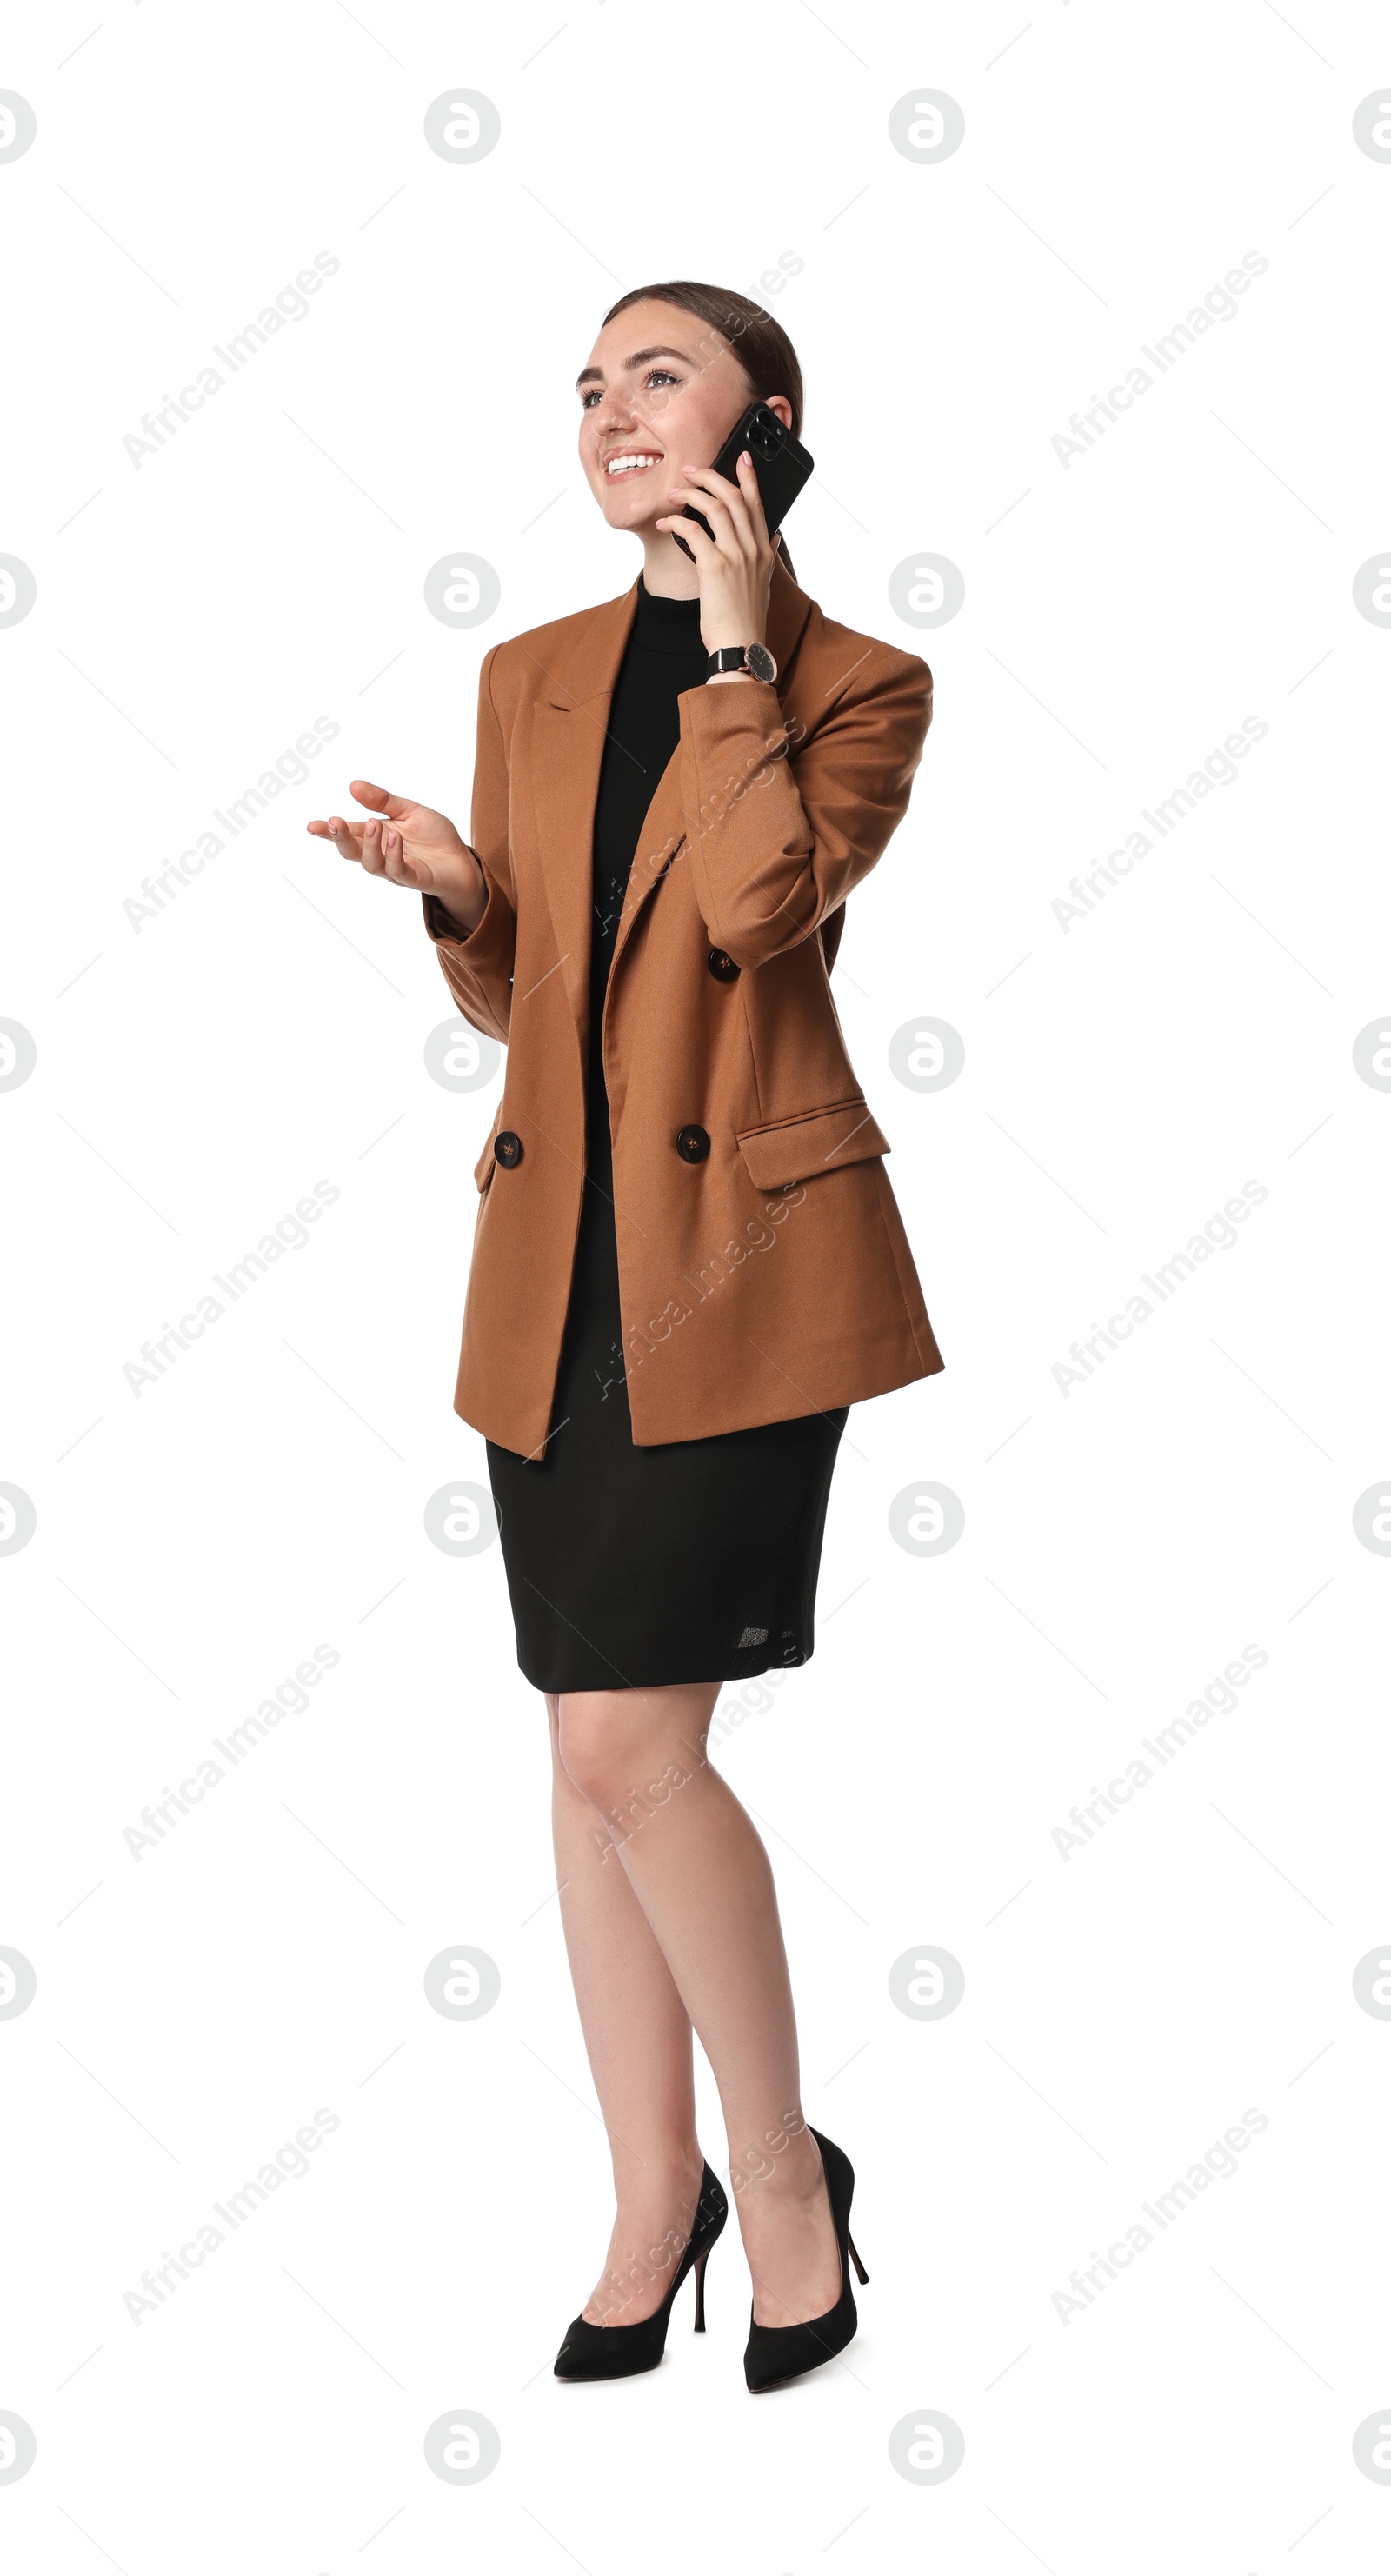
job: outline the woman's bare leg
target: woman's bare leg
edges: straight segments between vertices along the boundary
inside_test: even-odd
[[[704,1752],[719,1683],[657,1689],[561,1694],[556,1741],[560,1766],[613,1840],[602,1867],[620,1865],[668,1969],[675,1994],[700,2038],[719,2086],[740,2223],[754,2283],[754,2317],[761,2325],[782,2326],[823,2315],[840,2295],[840,2265],[817,2149],[802,2116],[795,2017],[771,1867],[753,1823]],[[640,2024],[659,1985],[645,1950],[629,1935],[631,1957],[642,1962],[639,2009],[620,2004],[624,2099],[670,2102],[670,2021],[652,2021],[652,2048]]]
[[[691,2023],[646,1916],[591,1804],[576,1787],[558,1757],[558,1699],[546,1694],[553,1756],[552,1822],[561,1918],[585,2042],[611,2149],[617,2210],[604,2273],[582,2313],[596,2325],[628,2325],[651,2314],[666,2295],[672,2268],[690,2233],[699,2196],[703,2158],[696,2140]]]

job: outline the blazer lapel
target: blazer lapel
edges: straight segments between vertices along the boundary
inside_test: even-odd
[[[636,612],[637,580],[625,594],[594,609],[566,654],[550,666],[532,657],[537,675],[528,761],[536,842],[566,990],[583,1054],[588,1045],[589,975],[593,925],[592,842],[600,772],[614,687]],[[678,748],[656,788],[640,834],[615,947],[613,973],[639,914],[685,838]],[[778,563],[770,596],[768,640],[781,674],[786,671],[810,612],[811,601]]]
[[[681,753],[679,744],[657,786],[643,824],[630,875],[611,968],[611,983],[616,976],[619,961],[645,903],[667,872],[687,835],[681,788]],[[810,612],[811,601],[776,562],[769,603],[768,642],[781,675],[785,672]]]
[[[593,916],[592,841],[600,771],[614,686],[636,609],[636,581],[627,593],[594,609],[566,655],[551,666],[534,660],[537,678],[528,756],[535,836],[560,960],[560,970],[583,1049],[587,1043],[589,976]]]
[[[809,595],[803,592],[778,558],[775,562],[773,579],[770,592],[767,642],[778,667],[781,682],[786,678],[793,655],[809,616],[812,604]]]

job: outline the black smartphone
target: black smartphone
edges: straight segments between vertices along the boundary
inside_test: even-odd
[[[746,448],[752,459],[770,537],[813,472],[815,462],[809,452],[766,404],[755,401],[726,439],[714,461],[712,470],[737,485],[737,458]],[[692,505],[687,504],[681,516],[695,520],[708,535],[712,534],[707,519]],[[696,560],[688,543],[673,532],[674,542],[691,561]]]

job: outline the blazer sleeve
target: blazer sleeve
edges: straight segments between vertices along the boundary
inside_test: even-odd
[[[754,967],[806,940],[875,865],[906,809],[932,714],[932,674],[918,658],[879,647],[863,664],[834,708],[799,744],[797,719],[783,720],[774,684],[747,679],[684,692],[680,698],[683,804],[700,911],[714,942],[743,967]]]
[[[516,937],[515,901],[509,851],[509,786],[506,747],[492,692],[493,663],[499,647],[492,647],[480,670],[476,754],[473,784],[470,847],[488,886],[485,910],[473,930],[463,935],[448,927],[448,917],[431,894],[422,896],[423,918],[453,998],[469,1023],[505,1044],[508,1040]]]

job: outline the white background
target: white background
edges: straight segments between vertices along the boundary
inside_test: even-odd
[[[1384,1559],[1356,1538],[1353,1505],[1385,1472],[1385,1096],[1354,1071],[1353,1040],[1385,1008],[1384,675],[1391,637],[1353,606],[1353,576],[1386,541],[1385,168],[1355,146],[1352,114],[1389,69],[1373,6],[848,6],[337,6],[56,0],[9,11],[0,81],[33,103],[38,139],[0,173],[9,356],[1,546],[33,569],[37,605],[0,638],[10,748],[5,1013],[34,1035],[36,1071],[6,1095],[10,1401],[0,1474],[34,1499],[36,1535],[0,1565],[10,1643],[2,1941],[34,1963],[36,2000],[0,2028],[10,2105],[1,2405],[34,2428],[37,2461],[0,2499],[23,2576],[223,2570],[797,2570],[1368,2572],[1388,2563],[1391,2493],[1354,2464],[1354,2430],[1391,2400],[1384,2217],[1387,2025],[1354,2000],[1354,1966],[1387,1937]],[[624,589],[638,559],[603,529],[576,466],[574,376],[619,291],[673,273],[748,288],[785,252],[802,261],[775,304],[803,359],[816,475],[788,528],[801,581],[831,614],[931,660],[938,708],[907,822],[851,910],[835,984],[948,1366],[852,1415],[830,1506],[815,1658],[726,1735],[718,1757],[768,1835],[799,1996],[807,2112],[856,2162],[862,2332],[840,2366],[756,2405],[741,2381],[749,2288],[733,2225],[712,2262],[703,2342],[682,2293],[661,2372],[617,2389],[558,2387],[549,2363],[604,2257],[609,2176],[553,1902],[542,1703],[518,1675],[499,1549],[450,1558],[424,1532],[426,1499],[486,1462],[450,1405],[481,1145],[498,1092],[441,1089],[422,1051],[452,1010],[414,898],[363,879],[303,832],[363,772],[467,817],[477,665],[489,642]],[[138,1396],[123,1368],[321,1178],[340,1192],[310,1236]],[[138,467],[121,442],[320,251],[340,262],[310,308]],[[251,2220],[136,2325],[122,2296],[322,2107],[340,2126]],[[322,1642],[340,1657],[313,1695],[139,1860],[122,1835]],[[1067,932],[1050,907],[1250,715],[1269,730],[1239,769]],[[340,729],[314,768],[138,929],[122,907],[320,715]],[[1268,269],[1126,416],[1065,467],[1050,442],[1251,251]],[[1064,1395],[1052,1369],[1250,1179],[1269,1196],[1131,1339]],[[1065,1860],[1052,1833],[1251,1644],[1269,1660],[1138,1796]],[[1065,2324],[1053,2298],[1250,2107],[1268,2126],[1155,2243]],[[501,142],[469,167],[426,148],[424,111],[454,82],[497,103]],[[889,604],[890,573],[925,549],[961,567],[965,607],[926,637]],[[497,567],[501,608],[467,632],[429,614],[425,572],[459,548]],[[474,2023],[429,2008],[424,1967],[459,1942],[497,1960],[501,2001]],[[924,83],[961,103],[962,148],[922,167],[889,142],[890,109]],[[888,1506],[925,1477],[961,1496],[965,1535],[936,1559],[895,1544]],[[470,2488],[430,2473],[425,2430],[462,2407],[498,2428],[500,2465]],[[894,1080],[888,1041],[925,1014],[961,1032],[965,1071],[936,1094]],[[962,1962],[965,2000],[936,2023],[894,2007],[889,1967],[929,1943]],[[929,2408],[961,2426],[965,2464],[936,2487],[896,2472],[889,2433]],[[724,2147],[706,2075],[705,2151]]]

